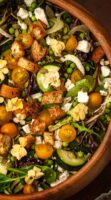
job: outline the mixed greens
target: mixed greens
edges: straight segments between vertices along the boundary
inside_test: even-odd
[[[110,64],[106,57],[103,49],[95,38],[85,25],[78,19],[73,17],[68,13],[60,8],[49,3],[43,0],[31,0],[17,1],[9,0],[10,1],[1,0],[0,3],[1,12],[0,17],[0,192],[7,194],[17,194],[21,193],[28,194],[41,191],[57,185],[61,183],[71,176],[78,172],[91,158],[101,143],[106,132],[111,116],[111,77]]]

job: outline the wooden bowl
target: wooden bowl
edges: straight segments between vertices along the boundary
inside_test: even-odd
[[[53,188],[51,188],[42,192],[35,193],[30,195],[8,195],[10,196],[4,195],[0,195],[0,200],[50,200],[48,199],[55,200],[62,200],[78,192],[86,186],[98,176],[111,159],[111,121],[103,141],[102,143],[92,158],[78,173],[67,180],[61,184]],[[61,7],[62,9],[67,11],[74,16],[75,16],[80,19],[83,23],[87,25],[87,26],[94,35],[98,41],[99,41],[105,52],[108,59],[109,59],[111,65],[111,39],[110,37],[105,30],[105,29],[100,26],[95,19],[91,16],[89,12],[81,6],[75,2],[71,0],[63,1],[65,0],[47,0],[50,2],[56,5]]]

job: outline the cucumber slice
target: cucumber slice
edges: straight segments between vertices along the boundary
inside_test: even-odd
[[[53,90],[53,87],[50,85],[53,85],[51,81],[52,75],[56,74],[55,75],[55,79],[57,78],[58,81],[58,75],[56,78],[57,73],[59,73],[59,67],[54,65],[47,65],[43,67],[42,67],[38,73],[37,76],[37,82],[40,89],[44,92],[49,92]]]
[[[83,165],[88,159],[89,158],[89,154],[83,156],[85,157],[81,158],[77,158],[74,154],[73,152],[60,149],[58,149],[57,152],[58,155],[61,160],[66,164],[70,166],[74,166],[75,167]]]

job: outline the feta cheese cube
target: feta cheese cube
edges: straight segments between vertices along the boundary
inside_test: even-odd
[[[71,81],[70,79],[67,79],[67,82],[65,83],[65,87],[67,90],[68,91],[74,87],[75,86]]]
[[[103,59],[100,60],[100,65],[104,66],[105,64],[105,60]]]
[[[25,124],[22,128],[25,133],[29,134],[30,132],[30,128],[28,123],[26,126]]]
[[[17,16],[21,18],[21,19],[25,19],[28,18],[29,14],[28,11],[23,8],[20,8],[17,14]]]
[[[22,30],[26,30],[27,28],[27,24],[24,22],[20,20],[18,20],[18,24],[21,28]]]
[[[107,91],[101,90],[100,89],[100,94],[103,96],[107,96]]]
[[[110,75],[110,71],[109,67],[105,66],[103,66],[102,65],[101,70],[103,77],[108,77]]]
[[[46,24],[48,26],[49,26],[48,21],[46,15],[44,11],[45,10],[39,7],[35,9],[34,13],[37,20],[39,19],[40,20]]]
[[[41,136],[37,136],[36,139],[36,144],[42,144],[43,142],[43,140]]]
[[[7,162],[6,164],[2,162],[0,162],[0,173],[4,174],[5,175],[6,175],[8,170],[7,169]]]
[[[42,93],[37,93],[30,96],[34,99],[40,99],[38,98],[42,97]]]
[[[29,8],[34,1],[35,3],[35,0],[24,0],[25,3]]]
[[[60,141],[55,141],[54,148],[57,149],[61,148],[62,146],[62,142]]]
[[[79,91],[78,94],[78,102],[81,103],[88,103],[89,99],[88,93],[87,92]]]
[[[63,111],[68,112],[70,109],[72,105],[72,103],[67,103],[62,106],[62,110],[65,110]]]
[[[76,49],[80,51],[85,53],[89,53],[91,48],[91,44],[86,40],[81,40],[83,41],[79,41],[78,44],[78,45]]]
[[[104,86],[105,89],[108,89],[110,85],[111,84],[107,81],[105,81]]]

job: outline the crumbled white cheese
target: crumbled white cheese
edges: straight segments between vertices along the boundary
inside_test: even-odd
[[[83,41],[79,41],[78,44],[78,45],[76,49],[80,51],[85,53],[89,53],[91,48],[91,44],[86,40],[81,40]]]
[[[55,149],[58,149],[62,147],[62,142],[60,141],[55,141],[54,146]]]
[[[43,74],[45,75],[40,77],[40,81],[43,83],[43,87],[47,89],[49,86],[49,85],[55,87],[59,87],[61,84],[59,70],[59,68],[56,68],[52,70],[51,68],[47,70],[49,71],[48,72]]]
[[[24,22],[20,20],[18,20],[18,24],[21,28],[22,30],[26,30],[27,28],[27,24]]]
[[[40,192],[44,190],[42,187],[38,186],[38,191]]]
[[[65,170],[61,167],[59,165],[57,169],[59,172],[63,172]]]
[[[25,125],[22,127],[22,128],[25,133],[28,134],[31,132],[29,124]]]
[[[33,15],[31,11],[29,11],[29,17],[31,18]]]
[[[29,170],[27,176],[25,178],[25,182],[28,184],[32,184],[34,180],[36,180],[42,177],[44,174],[41,170],[40,168],[36,167],[32,168],[34,169]]]
[[[7,163],[0,162],[0,173],[6,175],[8,170],[7,169]]]
[[[42,93],[40,92],[32,95],[31,94],[32,99],[40,99],[38,98],[42,97]]]
[[[100,90],[100,94],[103,96],[107,96],[108,93],[106,92],[108,91]]]
[[[110,85],[111,84],[107,81],[105,81],[104,86],[105,89],[109,89],[108,88]]]
[[[103,59],[100,60],[100,65],[104,65],[103,66],[105,65],[105,60]]]
[[[4,102],[4,98],[2,97],[0,97],[0,104]]]
[[[65,83],[65,87],[67,91],[68,91],[74,87],[75,85],[72,83],[70,79],[67,79],[67,82]]]
[[[3,81],[5,79],[5,75],[9,73],[9,71],[7,67],[6,68],[7,62],[8,61],[0,59],[0,81]]]
[[[111,71],[110,71],[109,67],[105,66],[103,66],[102,65],[101,70],[103,77],[108,77],[109,76]]]
[[[36,142],[34,143],[38,144],[42,144],[43,142],[43,140],[41,136],[37,136],[36,138]]]
[[[108,95],[111,95],[111,78],[107,78],[107,80],[105,80],[104,87],[108,92]]]
[[[43,9],[39,7],[35,9],[34,13],[37,20],[39,19],[40,20],[46,24],[48,26],[49,26],[48,22],[44,9]]]
[[[16,157],[17,159],[18,160],[22,160],[20,159],[27,155],[27,152],[25,148],[18,144],[14,144],[16,145],[13,145],[11,151],[10,151],[12,156]]]
[[[14,122],[17,123],[21,123],[19,124],[23,125],[25,124],[25,120],[26,116],[25,114],[21,114],[20,113],[16,114],[16,115],[13,119]],[[26,128],[25,129],[26,131]]]
[[[86,92],[80,91],[79,90],[78,95],[77,99],[78,97],[78,102],[81,103],[88,103],[89,99],[88,93]]]
[[[29,14],[28,11],[23,8],[20,8],[18,12],[17,11],[17,16],[21,18],[21,19],[25,19],[28,18]]]
[[[105,66],[109,65],[110,64],[108,60],[102,59],[101,58],[100,65]]]
[[[6,109],[8,112],[13,111],[20,109],[23,109],[23,104],[22,100],[17,97],[11,99],[8,99],[6,106]]]
[[[61,56],[61,52],[65,49],[65,45],[64,42],[51,38],[49,36],[46,38],[46,42],[48,46],[49,45],[53,51],[55,55],[55,56],[60,57]]]
[[[51,183],[51,187],[53,187],[65,181],[69,176],[69,172],[68,171],[64,171],[59,177],[59,180],[58,180],[53,183]]]
[[[72,103],[65,103],[67,104],[63,104],[62,109],[63,110],[66,112],[68,112],[70,109],[72,105]]]
[[[25,3],[29,8],[34,1],[35,3],[35,0],[24,0]]]

